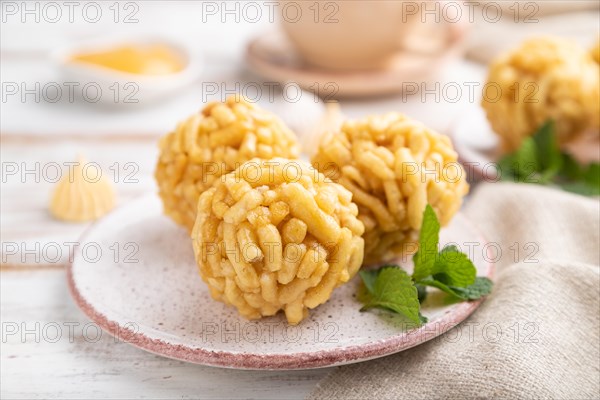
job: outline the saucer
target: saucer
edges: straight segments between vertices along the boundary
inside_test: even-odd
[[[312,66],[303,61],[283,32],[277,31],[268,33],[251,41],[247,48],[246,59],[250,67],[258,74],[268,79],[272,79],[282,83],[294,82],[304,89],[315,92],[326,100],[341,98],[364,97],[387,95],[403,92],[405,82],[421,82],[429,80],[450,61],[460,56],[463,51],[463,44],[466,33],[466,25],[458,23],[449,24],[447,30],[447,40],[440,51],[401,51],[394,55],[385,68],[365,71],[333,71]],[[424,37],[422,50],[430,40]],[[410,47],[419,48],[418,44]]]

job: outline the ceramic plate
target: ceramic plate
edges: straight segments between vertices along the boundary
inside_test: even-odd
[[[378,311],[358,312],[361,306],[355,297],[358,286],[358,278],[335,290],[329,302],[311,311],[310,316],[297,326],[288,326],[282,314],[257,321],[248,321],[239,316],[234,308],[212,300],[206,286],[198,274],[189,237],[185,231],[163,215],[160,200],[153,194],[126,204],[94,224],[84,236],[76,250],[68,273],[69,287],[76,302],[86,315],[109,333],[142,349],[171,358],[207,365],[247,369],[303,369],[353,363],[396,353],[434,338],[467,318],[479,306],[480,301],[446,304],[442,295],[430,294],[422,310],[429,319],[429,323],[417,329],[407,330],[400,316]],[[480,276],[492,277],[493,267],[484,257],[485,241],[460,213],[441,233],[441,243],[466,244],[476,242],[472,256]]]

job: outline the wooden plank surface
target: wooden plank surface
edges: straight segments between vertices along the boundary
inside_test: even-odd
[[[2,399],[17,398],[172,398],[235,399],[250,398],[273,399],[295,399],[305,397],[330,369],[287,372],[245,371],[224,369],[194,365],[151,354],[115,339],[102,332],[98,338],[98,329],[78,310],[69,296],[64,268],[41,268],[36,270],[5,270],[0,273],[2,332],[2,349],[0,353],[1,395]]]
[[[0,313],[2,321],[2,350],[0,354],[1,398],[194,398],[217,399],[255,398],[292,399],[305,397],[328,370],[288,372],[240,371],[194,365],[154,355],[117,340],[102,332],[76,308],[67,290],[64,259],[50,262],[41,253],[37,262],[34,254],[28,253],[23,263],[20,254],[2,255]],[[19,169],[43,169],[45,165],[73,161],[80,153],[98,164],[115,180],[120,205],[136,196],[156,190],[152,175],[156,156],[156,137],[110,139],[100,137],[78,140],[68,137],[47,139],[3,136],[1,150],[2,163],[16,163]],[[49,243],[76,241],[89,224],[69,224],[54,220],[46,211],[53,184],[41,174],[24,174],[20,172],[3,177],[1,199],[1,231],[3,251],[8,243],[17,243],[22,250],[42,248]],[[134,163],[137,169],[126,182],[122,173],[131,173],[132,169],[123,170],[124,163]],[[116,180],[114,176],[114,163],[120,164],[121,176]]]
[[[99,137],[82,140],[75,140],[68,137],[47,139],[2,136],[0,155],[2,162],[2,190],[0,194],[0,232],[2,239],[2,253],[1,266],[6,267],[38,267],[52,265],[65,265],[68,260],[69,243],[76,242],[84,231],[89,227],[90,223],[68,223],[56,220],[49,213],[48,208],[52,192],[59,173],[68,174],[68,163],[77,161],[78,155],[84,155],[89,162],[97,163],[102,169],[102,173],[114,184],[117,194],[117,206],[130,199],[145,193],[155,191],[156,187],[152,176],[157,152],[157,138],[122,138],[118,140]]]

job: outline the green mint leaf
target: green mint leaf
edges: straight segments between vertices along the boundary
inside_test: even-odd
[[[600,192],[600,164],[596,163],[593,163],[588,166],[587,170],[584,174],[584,180],[591,188],[595,188],[596,192]]]
[[[493,286],[493,282],[489,279],[485,277],[477,277],[474,282],[474,283],[464,288],[456,287],[452,286],[451,289],[458,293],[461,298],[469,300],[475,300],[487,295],[491,292]]]
[[[530,137],[525,138],[518,149],[514,153],[504,156],[498,163],[502,179],[528,183],[538,183],[545,184],[550,182],[561,170],[563,163],[563,156],[558,145],[555,133],[555,127],[553,121],[548,121],[543,125]]]
[[[434,279],[429,278],[419,281],[419,284],[422,285],[438,288],[444,292],[457,297],[462,298],[460,295],[455,292],[452,288],[445,284],[441,282]]]
[[[562,167],[563,159],[562,155],[555,132],[556,132],[554,121],[550,120],[541,126],[533,136],[533,138],[537,152],[537,161],[539,165],[538,171],[542,171],[543,179],[548,180],[558,173]]]
[[[560,178],[562,178],[555,183],[564,190],[574,193],[589,196],[596,196],[600,195],[600,164],[596,163],[593,163],[584,168],[578,164],[576,160],[571,156],[565,153],[563,156],[563,167],[561,171]]]
[[[423,214],[423,218],[419,235],[419,248],[413,259],[414,267],[413,278],[416,282],[427,277],[430,276],[436,260],[438,252],[437,248],[438,248],[440,224],[432,207],[428,204],[425,209]]]
[[[582,180],[577,182],[570,182],[560,183],[559,186],[564,190],[569,192],[586,196],[600,196],[600,187],[590,185]]]
[[[474,283],[466,287],[462,287],[450,286],[434,279],[427,279],[419,282],[420,284],[438,288],[439,289],[446,293],[464,300],[475,300],[487,295],[491,292],[493,285],[492,281],[484,277],[477,277],[474,282]]]
[[[517,180],[521,182],[530,182],[539,170],[540,166],[538,163],[538,154],[534,140],[529,137],[524,139],[519,149],[516,151],[514,161],[516,165],[512,168],[515,170]]]
[[[571,155],[567,153],[563,153],[562,156],[563,159],[562,164],[562,168],[560,172],[560,177],[565,180],[579,180],[583,178],[585,171]]]
[[[500,171],[502,181],[525,182],[533,183],[538,179],[540,166],[538,162],[538,155],[535,142],[531,137],[527,137],[522,142],[520,147],[513,153],[503,156],[497,164],[497,167]]]
[[[422,303],[424,302],[427,296],[426,287],[425,285],[417,284],[414,286],[417,288],[418,298],[419,302]]]
[[[371,297],[371,295],[363,282],[360,286],[357,293],[357,300],[362,303],[365,304],[369,302]]]
[[[373,293],[374,289],[374,285],[380,271],[380,269],[376,270],[372,269],[370,270],[361,270],[360,269],[359,274],[366,289],[368,293]]]
[[[474,265],[467,255],[461,252],[454,246],[448,246],[441,251],[436,259],[432,272],[433,279],[441,282],[448,286],[466,287],[474,283],[476,276],[476,269]]]
[[[514,169],[515,164],[514,156],[511,154],[503,156],[496,164],[496,168],[499,170],[500,176],[501,181],[511,181],[515,179],[516,173]]]
[[[509,154],[504,156],[497,162],[496,166],[499,171],[500,175],[500,179],[503,181],[518,181],[517,176],[515,169],[516,163],[515,158],[513,154]]]
[[[362,299],[365,305],[360,309],[363,311],[373,308],[379,308],[392,311],[401,314],[414,323],[418,325],[422,325],[422,319],[420,316],[420,306],[418,298],[417,290],[408,274],[399,267],[385,266],[376,271],[377,275],[374,281],[365,282],[363,277],[363,282],[366,294],[363,292]],[[372,290],[370,292],[367,285],[370,285]],[[367,274],[369,281],[372,277]]]

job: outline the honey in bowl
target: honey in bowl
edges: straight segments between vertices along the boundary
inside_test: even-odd
[[[159,44],[152,44],[144,45],[137,44],[133,45],[124,45],[116,47],[103,51],[77,54],[72,57],[71,62],[89,63],[122,72],[143,75],[166,75],[180,72],[184,67],[184,63],[179,55],[171,48],[165,45]]]

